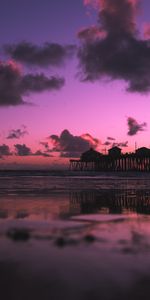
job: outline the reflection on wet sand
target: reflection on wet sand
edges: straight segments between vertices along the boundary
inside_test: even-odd
[[[1,195],[0,200],[0,219],[9,219],[28,220],[28,221],[33,220],[45,221],[59,218],[64,213],[68,213],[69,207],[69,194],[67,193],[62,193],[58,192],[52,193],[52,192],[48,195],[40,195],[36,194],[32,195]]]
[[[70,192],[70,213],[74,214],[95,213],[99,213],[112,214],[116,213],[119,214],[133,212],[144,214],[150,214],[150,190],[139,190],[133,189],[123,190],[125,189],[119,190],[110,190],[106,189],[106,190],[97,191],[97,190],[90,191],[86,191]]]
[[[112,190],[104,189],[100,190],[85,190],[73,191],[66,193],[50,193],[49,195],[39,196],[40,195],[24,196],[20,195],[16,196],[0,196],[0,219],[16,219],[39,220],[45,220],[69,218],[71,216],[81,214],[93,214],[97,213],[102,214],[124,214],[133,212],[140,214],[150,214],[150,190],[138,189],[139,190],[133,189],[110,189]]]
[[[0,200],[0,277],[2,298],[6,300],[24,300],[28,299],[45,300],[53,299],[58,300],[63,299],[70,300],[95,300],[99,299],[110,300],[130,299],[141,300],[148,300],[150,292],[150,229],[149,225],[150,219],[150,189],[126,189],[76,190],[65,192],[54,192],[44,195],[1,195]]]

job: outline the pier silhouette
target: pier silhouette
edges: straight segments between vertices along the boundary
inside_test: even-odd
[[[71,159],[70,162],[70,170],[75,171],[139,171],[143,171],[150,172],[150,149],[144,147],[137,149],[135,153],[127,153],[123,154],[121,153],[121,149],[117,147],[114,147],[109,150],[107,155],[104,155],[97,151],[91,148],[91,149],[87,151],[82,154],[79,160],[75,160]]]

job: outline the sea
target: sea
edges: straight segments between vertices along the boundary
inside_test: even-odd
[[[150,173],[122,172],[111,173],[89,172],[77,172],[49,170],[16,170],[4,171],[0,170],[0,281],[1,299],[8,300],[50,300],[58,300],[62,299],[71,300],[100,300],[149,299],[150,291]]]

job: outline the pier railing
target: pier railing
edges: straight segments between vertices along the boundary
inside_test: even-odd
[[[73,160],[72,158],[70,161],[70,170],[75,171],[126,171],[144,171],[149,172],[150,170],[150,156],[139,156],[135,154],[124,154],[126,155],[121,155],[118,157],[112,157],[108,155],[103,155],[99,160],[93,161]]]

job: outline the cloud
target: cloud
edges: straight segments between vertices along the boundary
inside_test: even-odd
[[[49,150],[49,146],[48,142],[40,142],[40,146],[41,144],[46,150],[47,152]]]
[[[46,143],[44,142],[39,143],[45,146],[43,147],[47,150],[43,151],[40,149],[39,149],[34,152],[32,152],[31,148],[30,148],[24,144],[16,144],[14,145],[15,149],[15,155],[20,156],[36,156],[49,157],[53,157],[53,155],[52,155],[47,142]]]
[[[123,148],[124,147],[128,147],[128,141],[124,142],[114,143],[113,142],[112,147],[122,147]]]
[[[104,146],[108,146],[112,145],[112,142],[116,140],[115,138],[108,136],[107,139],[107,141],[103,143]]]
[[[10,105],[14,106],[22,104],[26,104],[28,103],[24,101],[24,96],[28,96],[32,93],[37,93],[45,91],[58,90],[64,85],[64,79],[59,77],[53,77],[55,76],[49,77],[45,76],[43,73],[37,74],[27,74],[23,75],[17,63],[13,61],[8,61],[10,62],[0,62],[0,106],[10,106]]]
[[[24,144],[16,144],[14,145],[15,149],[15,154],[18,156],[28,156],[32,155],[32,153],[31,149]]]
[[[65,60],[68,57],[72,56],[75,50],[75,46],[73,45],[62,46],[62,45],[55,43],[45,43],[43,46],[35,45],[31,43],[24,41],[17,44],[9,45],[5,45],[4,47],[5,53],[9,55],[15,60],[19,62],[24,63],[28,65],[42,67],[54,66],[58,66],[62,64]]]
[[[110,139],[106,141],[103,145],[105,146],[109,146],[113,147],[117,146],[118,147],[128,147],[128,141],[124,142],[112,142],[116,139],[113,138],[110,138]]]
[[[45,151],[39,150],[41,149],[34,151],[36,152],[32,152],[31,148],[24,144],[16,144],[14,145],[15,149],[15,155],[18,156],[36,156],[49,157],[53,157],[53,155],[49,153],[47,152],[49,151]]]
[[[89,41],[89,42],[93,40],[95,40],[100,38],[104,38],[106,36],[106,32],[105,31],[101,29],[96,26],[92,26],[90,27],[86,27],[80,30],[77,35],[80,40],[85,41]]]
[[[42,73],[38,74],[34,74],[36,75],[30,74],[24,75],[22,79],[21,86],[20,85],[23,94],[26,94],[32,92],[42,92],[46,90],[53,90],[53,89],[57,90],[61,88],[64,84],[64,79],[58,77],[58,78],[53,76],[49,78],[47,77]]]
[[[59,155],[63,158],[76,158],[80,156],[80,153],[78,152],[61,152],[61,155]]]
[[[116,139],[114,138],[109,136],[108,135],[107,140],[114,141]]]
[[[49,148],[49,146],[48,142],[41,142],[39,143],[47,149]]]
[[[61,136],[56,135],[52,135],[49,137],[53,147],[52,150],[54,152],[59,152],[61,157],[78,157],[80,156],[82,152],[86,151],[91,147],[95,149],[97,148],[100,143],[100,141],[99,140],[94,138],[89,134],[84,134],[80,136],[75,136],[70,133],[66,128],[60,135]]]
[[[84,134],[83,133],[80,137],[89,142],[90,146],[94,148],[95,149],[100,145],[100,141],[96,138],[93,137],[88,133]]]
[[[94,1],[86,0],[83,2],[87,5],[92,4],[97,4],[99,14],[98,15],[98,24],[95,26],[106,32],[106,37],[95,39],[87,39],[85,36],[85,41],[81,45],[78,54],[81,70],[81,80],[92,81],[105,79],[118,80],[124,80],[127,85],[127,91],[142,93],[150,92],[150,47],[149,40],[143,40],[138,36],[138,32],[135,20],[138,10],[138,0],[104,0]]]
[[[91,0],[87,2],[89,3],[83,3],[86,5],[91,5],[97,9],[98,9],[99,18],[98,23],[100,27],[101,28],[105,30],[108,34],[117,33],[121,33],[121,35],[124,33],[135,34],[136,32],[136,25],[135,18],[137,14],[138,10],[138,5],[139,1],[137,0]]]
[[[128,135],[131,136],[135,135],[140,131],[144,131],[144,130],[147,125],[147,124],[146,122],[139,124],[134,118],[130,117],[127,118],[128,130]]]
[[[118,143],[118,146],[121,147],[128,147],[128,141],[124,142],[122,142]]]
[[[60,147],[61,149],[60,144],[60,140],[59,136],[55,135],[52,135],[49,137],[51,141],[53,146],[53,150],[57,152],[58,151],[60,151]]]
[[[24,128],[14,129],[10,130],[8,135],[7,138],[8,139],[19,139],[23,137],[27,134],[28,134],[28,131],[26,130],[26,126],[21,126]]]
[[[108,146],[112,144],[111,142],[107,141],[104,143],[103,144],[103,145]]]
[[[84,5],[88,5],[92,4],[91,1],[92,0],[83,0],[84,4]]]
[[[49,143],[44,141],[45,142],[41,141],[43,142],[40,142],[40,146],[41,144],[44,148],[44,152],[43,150],[39,150],[34,154],[36,155],[40,155],[37,153],[41,153],[42,156],[47,157],[53,157],[53,155],[51,153],[53,152],[51,148],[50,150]],[[49,137],[48,138],[49,140]]]
[[[38,150],[32,155],[37,156],[50,157],[54,157],[52,155],[46,152],[40,151],[42,150]]]
[[[0,158],[2,158],[4,156],[8,156],[12,155],[12,154],[8,145],[4,144],[2,145],[0,145]]]
[[[94,8],[98,8],[99,4],[99,0],[83,0],[84,5],[87,6],[93,6]]]
[[[150,23],[145,23],[144,26],[144,38],[146,39],[150,39]]]

